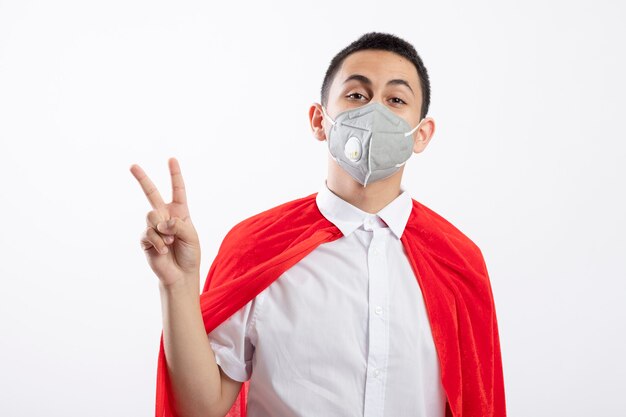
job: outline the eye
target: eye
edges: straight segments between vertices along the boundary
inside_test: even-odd
[[[365,98],[365,96],[360,93],[355,93],[357,92],[349,94],[345,97],[352,98],[357,100],[361,100]]]
[[[403,100],[397,97],[394,97],[390,100],[395,104],[405,104],[407,103]]]

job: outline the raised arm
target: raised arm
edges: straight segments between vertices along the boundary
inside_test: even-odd
[[[149,264],[158,278],[161,298],[163,326],[163,344],[174,396],[173,405],[178,415],[187,417],[223,417],[232,405],[241,387],[241,382],[235,381],[224,374],[216,363],[214,353],[209,343],[201,314],[199,292],[199,271],[201,254],[198,236],[190,218],[184,183],[178,161],[172,157],[168,161],[172,186],[172,202],[166,204],[155,186],[142,169],[134,163],[129,169],[139,183],[152,207],[146,217],[147,225],[139,241]]]

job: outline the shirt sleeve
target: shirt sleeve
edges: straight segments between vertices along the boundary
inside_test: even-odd
[[[254,346],[253,341],[250,336],[250,331],[256,319],[257,305],[260,297],[258,295],[237,311],[208,334],[210,344],[215,354],[216,363],[229,377],[237,381],[243,382],[250,379],[252,371],[252,360],[254,353]]]

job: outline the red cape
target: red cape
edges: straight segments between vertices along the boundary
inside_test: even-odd
[[[486,266],[480,249],[467,237],[442,217],[412,198],[412,210],[401,240],[422,292],[441,368],[441,380],[448,399],[446,415],[457,417],[502,417],[506,415],[502,365],[495,306]],[[321,244],[340,238],[343,233],[322,215],[316,204],[316,192],[305,197],[290,201],[255,215],[237,224],[227,233],[209,270],[200,300],[202,314],[207,334],[250,301],[284,272]],[[176,417],[170,402],[172,394],[161,335],[157,374],[156,417]],[[249,381],[245,381],[232,408],[225,417],[245,417]]]

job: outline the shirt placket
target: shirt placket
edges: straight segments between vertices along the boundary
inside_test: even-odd
[[[368,288],[369,312],[368,352],[365,391],[364,417],[382,417],[384,410],[384,398],[387,369],[388,345],[389,341],[388,304],[388,289],[386,249],[386,238],[388,230],[380,226],[373,219],[365,222],[365,230],[372,230],[373,234],[368,250],[368,262],[369,284]]]

